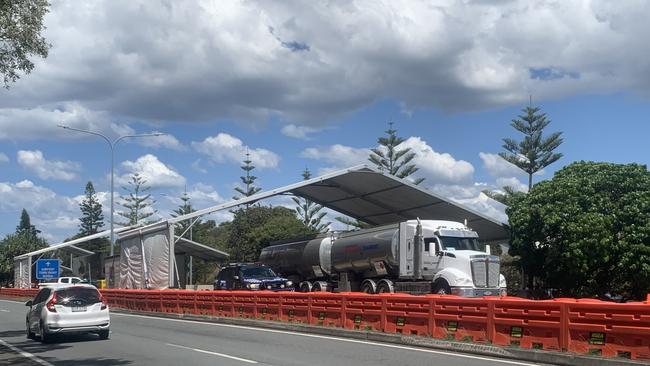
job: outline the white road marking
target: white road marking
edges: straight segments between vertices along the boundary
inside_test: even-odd
[[[0,309],[0,312],[11,312],[8,310],[4,309]]]
[[[534,363],[529,363],[517,361],[505,360],[494,357],[486,357],[457,353],[405,346],[368,341],[336,337],[313,334],[279,330],[227,324],[223,324],[204,322],[196,320],[172,319],[153,316],[137,315],[135,314],[111,313],[115,316],[138,317],[148,319],[155,319],[176,322],[180,322],[198,324],[221,327],[243,329],[263,332],[293,335],[301,337],[307,337],[332,340],[336,341],[369,345],[381,347],[398,349],[451,356],[456,357],[473,359],[514,365],[529,366],[537,366],[542,364]]]
[[[26,358],[28,358],[44,366],[54,366],[54,365],[28,352],[26,352],[12,345],[1,339],[0,340],[0,345],[3,345],[7,347]]]
[[[6,302],[17,303],[23,304],[25,303],[20,301],[10,300],[0,299],[0,301]]]
[[[231,359],[248,363],[256,364],[259,362],[252,360],[250,360],[238,357],[220,353],[205,350],[179,345],[167,343],[166,345],[179,348],[190,350],[197,352],[213,355],[217,356]]]

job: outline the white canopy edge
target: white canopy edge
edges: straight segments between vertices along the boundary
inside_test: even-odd
[[[64,242],[52,245],[48,247],[14,257],[14,260],[18,260],[60,249],[75,246],[75,244],[79,244],[95,239],[108,236],[110,235],[110,230],[106,230],[101,232],[87,236]],[[114,228],[114,233],[118,233],[132,229],[139,225],[134,225],[115,229]],[[91,254],[95,253],[81,248],[77,248],[77,249],[85,251]]]
[[[508,225],[492,217],[487,216],[475,210],[458,203],[448,200],[433,192],[413,184],[406,180],[385,173],[375,168],[364,164],[359,165],[344,169],[289,185],[272,190],[258,193],[257,194],[210,207],[187,214],[168,219],[166,220],[171,224],[192,219],[218,211],[245,204],[250,204],[260,200],[289,192],[296,189],[314,184],[352,172],[361,171],[365,171],[383,175],[413,189],[418,190],[459,208],[460,208],[486,220],[498,225]]]

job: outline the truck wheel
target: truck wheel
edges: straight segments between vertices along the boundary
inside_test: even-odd
[[[302,292],[311,292],[312,290],[312,284],[308,281],[303,281],[299,286],[299,291]]]
[[[326,292],[328,287],[326,282],[322,281],[316,281],[318,282],[314,282],[312,289],[313,292]]]
[[[434,282],[432,290],[432,293],[436,294],[445,295],[450,295],[451,293],[451,289],[449,285],[446,280],[442,279],[439,279]]]
[[[377,286],[375,282],[372,280],[364,280],[361,286],[361,292],[369,294],[375,294],[377,290]]]
[[[387,280],[383,280],[382,282],[381,280],[377,286],[377,292],[378,294],[387,293],[393,293],[394,291],[394,287],[391,281]]]

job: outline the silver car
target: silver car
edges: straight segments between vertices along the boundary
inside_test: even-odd
[[[110,319],[108,305],[103,301],[102,296],[94,286],[76,284],[42,288],[33,300],[26,303],[29,308],[26,318],[27,337],[32,339],[38,337],[43,342],[48,342],[53,334],[76,333],[98,333],[101,339],[107,339],[109,335]]]

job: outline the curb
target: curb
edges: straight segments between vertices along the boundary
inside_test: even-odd
[[[203,322],[254,327],[314,334],[337,337],[395,344],[406,346],[421,347],[444,351],[448,351],[499,358],[548,364],[566,366],[649,366],[649,363],[631,360],[585,356],[575,354],[513,348],[506,348],[482,344],[455,342],[415,336],[410,336],[335,328],[330,328],[294,323],[287,323],[241,318],[217,317],[202,315],[133,311],[125,309],[112,308],[111,312],[130,314],[144,315],[153,317],[190,320]]]

